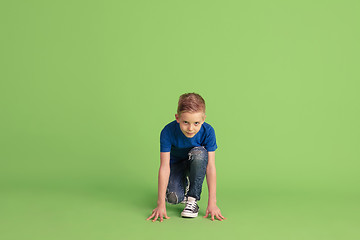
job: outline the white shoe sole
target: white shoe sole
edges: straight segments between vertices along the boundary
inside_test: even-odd
[[[182,217],[190,218],[194,218],[198,216],[198,213],[183,212],[181,214]]]

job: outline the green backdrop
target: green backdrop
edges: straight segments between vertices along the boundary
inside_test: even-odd
[[[323,0],[301,1],[151,1],[44,1],[1,1],[0,6],[0,67],[0,238],[5,240],[42,239],[174,239],[195,238],[305,240],[360,239],[359,165],[360,155],[359,62],[360,46],[359,15],[360,5],[358,1],[327,1]],[[179,95],[188,92],[197,92],[205,98],[207,105],[207,120],[215,129],[219,148],[216,152],[218,183],[218,205],[227,221],[213,222],[204,218],[182,219],[179,214],[184,206],[168,206],[169,220],[153,223],[145,220],[156,206],[157,194],[157,173],[159,165],[159,134],[164,125],[173,120]],[[200,216],[204,216],[207,202],[207,188],[205,183],[200,203]]]

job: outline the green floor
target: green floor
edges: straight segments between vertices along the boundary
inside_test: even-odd
[[[145,220],[153,208],[156,197],[156,189],[146,184],[139,186],[124,185],[118,182],[95,179],[86,182],[83,178],[65,183],[57,182],[14,182],[1,189],[0,208],[0,239],[50,239],[54,240],[62,239],[166,239],[170,237],[174,239],[182,239],[187,235],[189,239],[208,238],[275,240],[303,239],[308,240],[331,240],[335,239],[358,240],[360,236],[360,214],[359,195],[347,193],[325,192],[286,191],[257,189],[222,189],[218,194],[219,206],[228,220],[221,222],[203,218],[206,205],[206,197],[199,202],[200,208],[199,218],[193,219],[184,219],[179,217],[184,205],[171,205],[167,206],[168,215],[171,219],[155,223]]]

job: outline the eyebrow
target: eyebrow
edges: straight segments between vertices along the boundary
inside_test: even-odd
[[[186,122],[190,122],[191,121],[185,120],[182,121]],[[200,123],[202,121],[194,121],[195,123],[198,122]]]

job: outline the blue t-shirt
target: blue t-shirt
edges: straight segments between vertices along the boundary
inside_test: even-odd
[[[205,122],[202,125],[200,130],[195,136],[191,138],[187,138],[181,131],[179,123],[175,120],[165,126],[161,132],[160,137],[160,152],[170,152],[170,156],[171,162],[174,162],[188,158],[188,153],[191,148],[199,146],[204,146],[207,151],[215,151],[217,148],[215,133],[213,127],[209,124]]]

